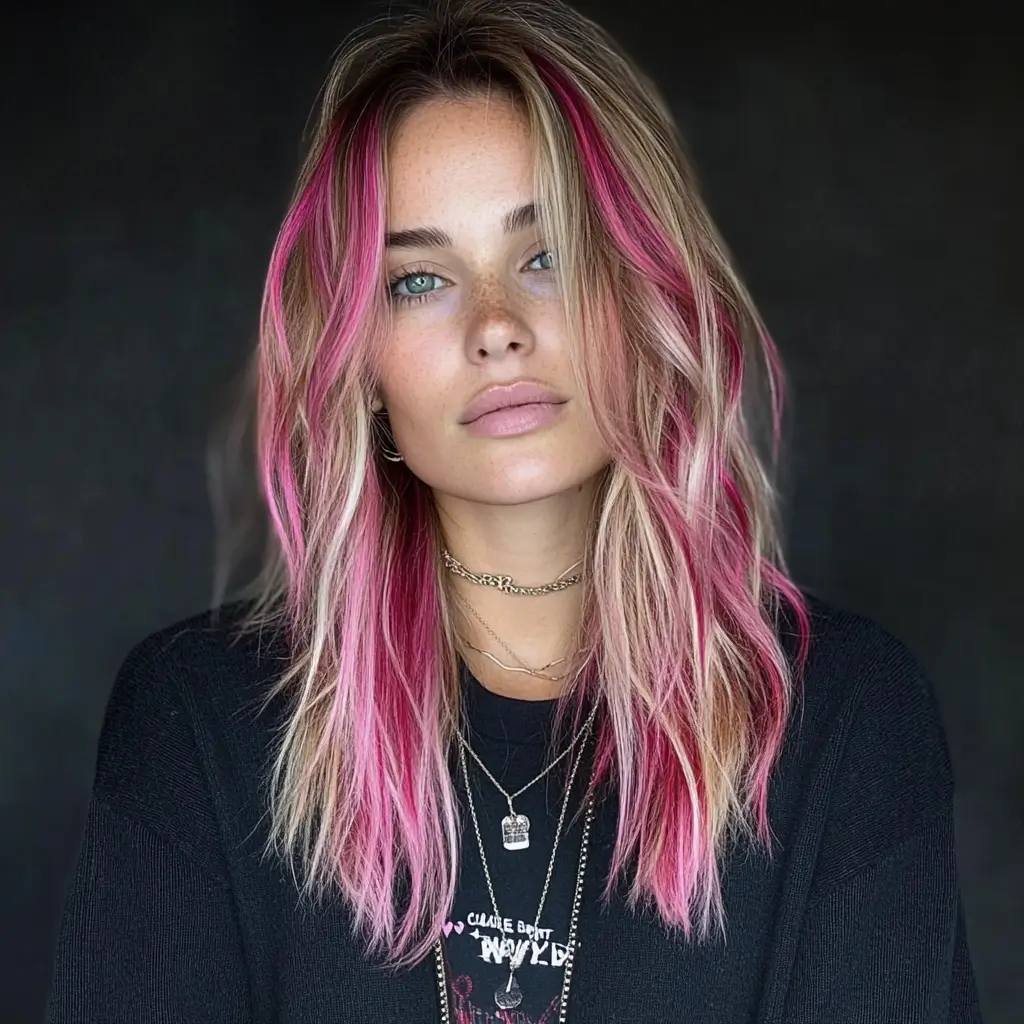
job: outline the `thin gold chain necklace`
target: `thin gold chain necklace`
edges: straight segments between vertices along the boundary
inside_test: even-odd
[[[470,602],[457,591],[453,589],[453,594],[458,602],[475,617],[484,629],[521,667],[508,666],[502,662],[494,655],[474,645],[464,637],[457,634],[458,639],[466,646],[487,658],[499,667],[506,671],[523,673],[552,682],[561,682],[566,675],[553,675],[546,673],[547,669],[566,660],[565,656],[553,660],[535,669],[529,666],[504,642],[475,609]]]
[[[467,648],[486,658],[506,672],[526,674],[548,681],[559,682],[563,680],[566,674],[552,675],[545,672],[548,668],[565,660],[565,657],[556,659],[536,669],[525,667],[509,666],[500,661],[494,654],[476,646],[462,636],[456,635],[460,642]]]

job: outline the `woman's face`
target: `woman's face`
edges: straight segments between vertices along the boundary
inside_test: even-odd
[[[386,263],[394,322],[381,367],[381,392],[397,447],[411,471],[438,493],[469,501],[499,505],[536,501],[573,489],[599,472],[610,461],[578,396],[570,366],[564,312],[553,268],[553,255],[528,209],[533,197],[533,152],[527,122],[507,99],[435,100],[410,112],[395,134],[389,156]],[[481,410],[499,404],[507,408],[480,416]]]

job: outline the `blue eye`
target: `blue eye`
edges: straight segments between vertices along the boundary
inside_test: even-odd
[[[529,262],[532,263],[545,257],[549,257],[549,265],[544,267],[538,268],[544,270],[550,270],[554,269],[554,253],[550,250],[545,250],[534,256]]]
[[[424,287],[424,282],[429,283],[430,279],[443,280],[442,278],[423,269],[415,269],[389,282],[389,290],[393,299],[400,303],[417,302],[429,297],[433,292],[440,289],[430,288],[423,290],[416,290]],[[398,290],[401,284],[406,284],[407,291],[403,292]]]
[[[399,276],[391,279],[388,283],[389,293],[394,303],[404,305],[425,301],[444,289],[443,287],[428,287],[431,279],[444,282],[444,278],[422,267],[415,267]],[[543,250],[532,257],[525,266],[528,268],[539,260],[546,260],[548,265],[535,268],[535,270],[548,271],[554,269],[554,253],[549,250]],[[399,290],[401,285],[405,285],[405,291]]]

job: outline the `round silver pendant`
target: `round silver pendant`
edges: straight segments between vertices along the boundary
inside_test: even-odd
[[[513,972],[510,973],[508,982],[498,987],[495,991],[494,997],[496,1005],[502,1009],[512,1009],[518,1006],[522,1000],[522,992]]]

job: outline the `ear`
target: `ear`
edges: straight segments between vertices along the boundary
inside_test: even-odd
[[[374,414],[380,413],[384,408],[382,400],[378,393],[374,393],[370,403],[370,411]]]

